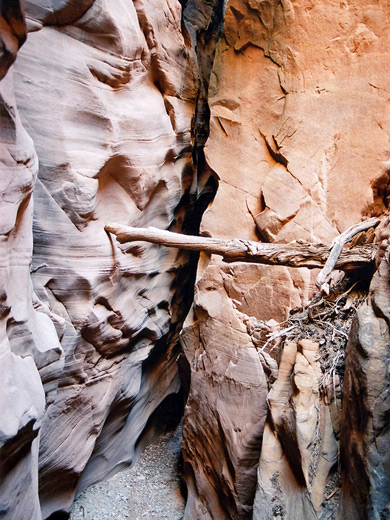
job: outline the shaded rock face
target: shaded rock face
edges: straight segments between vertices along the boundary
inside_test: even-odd
[[[203,148],[207,135],[194,130],[207,125],[207,89],[222,7],[218,2],[207,4],[200,19],[185,19],[180,2],[109,2],[99,0],[44,2],[24,1],[28,39],[11,70],[5,75],[25,37],[24,18],[17,2],[5,2],[1,9],[2,66],[1,101],[1,227],[1,350],[2,378],[0,431],[1,475],[0,516],[9,520],[49,518],[69,511],[76,492],[132,463],[148,441],[152,440],[182,405],[183,399],[177,363],[179,351],[178,332],[191,303],[197,255],[140,244],[121,248],[102,228],[109,222],[158,227],[197,233],[202,213],[215,194],[216,182],[204,159]],[[191,14],[201,9],[190,1],[183,7]]]
[[[1,168],[2,172],[1,185],[2,200],[1,207],[1,240],[0,281],[1,285],[0,308],[0,355],[2,371],[0,398],[1,413],[0,430],[1,467],[0,512],[8,512],[19,495],[22,491],[30,504],[26,512],[30,513],[32,518],[37,517],[39,506],[37,495],[36,467],[37,463],[37,444],[36,439],[45,405],[44,391],[34,358],[41,358],[45,350],[45,342],[35,341],[34,334],[39,331],[40,321],[44,322],[45,316],[36,312],[33,307],[33,292],[29,272],[32,249],[32,207],[31,196],[37,172],[37,159],[33,144],[22,127],[13,94],[13,77],[10,73],[1,83],[0,97],[2,138],[1,151]],[[9,323],[18,324],[20,330],[28,339],[21,349],[24,355],[15,354],[9,331]]]
[[[256,498],[254,504],[253,519],[264,519],[277,517],[286,518],[304,518],[311,519],[333,517],[335,503],[328,504],[323,498],[327,495],[331,497],[331,493],[324,491],[330,483],[331,472],[338,464],[338,446],[336,435],[338,404],[333,389],[333,380],[328,382],[322,395],[319,390],[322,376],[319,360],[319,344],[308,339],[302,339],[298,341],[286,341],[282,352],[277,379],[267,397],[269,413],[265,428],[258,472]]]
[[[246,518],[250,512],[254,496],[254,489],[262,432],[267,412],[266,401],[268,390],[267,376],[249,333],[250,324],[240,320],[232,302],[226,295],[223,283],[224,273],[218,267],[214,270],[210,269],[198,284],[196,302],[194,306],[195,322],[185,328],[182,334],[183,347],[190,361],[191,371],[191,388],[186,407],[183,437],[183,455],[187,465],[185,469],[188,497],[184,518],[221,518]],[[276,367],[276,363],[267,356],[269,363],[268,372]]]
[[[1,48],[0,53],[0,80],[4,77],[12,64],[16,58],[17,52],[26,39],[27,32],[20,0],[4,0],[0,7],[1,22],[0,35]]]
[[[390,388],[389,359],[390,361],[389,306],[390,298],[389,271],[389,251],[388,249],[371,283],[369,298],[366,304],[359,309],[352,329],[346,351],[346,369],[343,393],[343,403],[341,441],[341,467],[343,483],[343,494],[339,518],[371,519],[388,517],[390,513],[390,459],[389,448],[390,426],[389,410]]]
[[[42,307],[34,293],[30,275],[30,265],[33,245],[32,228],[32,214],[33,210],[32,195],[38,171],[38,158],[32,141],[23,127],[15,100],[13,71],[6,72],[15,58],[18,47],[25,39],[24,21],[17,3],[1,5],[1,52],[0,115],[1,140],[0,149],[0,190],[1,194],[0,213],[0,361],[1,368],[0,411],[0,514],[2,518],[41,518],[38,496],[38,434],[45,408],[45,395],[43,387],[43,380],[50,382],[53,390],[58,383],[47,375],[51,372],[61,373],[63,363],[61,359],[62,349],[48,311]]]

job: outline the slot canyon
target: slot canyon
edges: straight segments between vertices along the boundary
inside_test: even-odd
[[[386,520],[390,513],[390,0],[0,0],[0,520],[67,520],[76,497],[91,486],[134,466],[142,453],[182,421],[181,468],[185,520]],[[346,269],[332,269],[328,291],[315,285],[320,268],[241,260],[229,261],[207,250],[197,251],[146,240],[120,240],[111,227],[151,228],[200,239],[236,239],[251,251],[253,243],[328,250],[346,230],[370,219],[376,224],[354,235],[343,251],[369,251],[369,261]]]

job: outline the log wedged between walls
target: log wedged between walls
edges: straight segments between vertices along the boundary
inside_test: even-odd
[[[385,71],[388,37],[383,24],[388,3],[374,6],[358,1],[330,5],[326,2],[251,2],[244,0],[232,0],[226,4],[223,33],[216,50],[209,91],[210,131],[204,154],[219,178],[218,194],[202,220],[201,233],[206,236],[287,243],[295,240],[328,243],[363,216],[382,216],[388,211],[389,147],[390,114],[383,88],[389,77]],[[296,352],[291,350],[282,367],[277,348],[259,353],[275,327],[273,320],[284,322],[293,308],[303,308],[315,294],[314,280],[308,271],[237,263],[225,265],[214,256],[202,255],[193,306],[182,333],[183,348],[191,368],[191,387],[185,412],[183,448],[189,492],[185,519],[263,519],[278,515],[289,520],[333,516],[339,507],[354,518],[354,508],[365,512],[367,518],[375,518],[375,509],[361,502],[357,491],[345,491],[349,477],[342,468],[342,492],[339,484],[338,463],[333,464],[335,440],[340,440],[340,385],[336,385],[336,397],[319,395],[318,385],[320,367],[314,351],[297,344]],[[344,462],[357,469],[356,453],[364,460],[366,443],[353,451],[342,440]],[[364,461],[367,487],[370,498],[377,486],[371,463]],[[272,391],[279,380],[280,394]]]

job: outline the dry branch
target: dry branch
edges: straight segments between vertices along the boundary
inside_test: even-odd
[[[175,233],[151,227],[145,228],[138,228],[115,224],[105,225],[105,230],[116,235],[118,242],[123,243],[137,241],[145,241],[166,246],[189,250],[201,251],[222,256],[225,262],[238,262],[236,261],[293,267],[323,268],[327,261],[329,254],[329,246],[298,241],[286,244],[266,243],[237,239],[227,240],[215,238],[192,236]],[[375,257],[376,247],[373,243],[341,251],[334,264],[333,268],[345,271],[355,269],[371,263]]]
[[[340,269],[337,265],[338,260],[346,243],[350,242],[355,235],[379,224],[380,220],[376,218],[372,218],[350,227],[333,240],[330,248],[330,253],[325,265],[317,277],[316,282],[317,287],[319,287],[323,293],[329,294],[329,282],[333,269]]]

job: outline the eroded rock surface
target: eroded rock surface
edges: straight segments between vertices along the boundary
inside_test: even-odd
[[[33,142],[23,127],[14,96],[14,81],[13,70],[7,70],[15,58],[18,47],[25,40],[24,19],[17,2],[1,5],[1,42],[0,71],[3,78],[0,84],[0,194],[0,363],[1,367],[0,398],[0,514],[2,518],[41,518],[38,494],[38,435],[45,408],[44,380],[51,381],[47,376],[49,372],[61,372],[62,367],[61,356],[62,350],[48,311],[42,307],[33,291],[30,275],[30,267],[33,243],[32,230],[33,192],[38,171],[38,159]],[[57,384],[56,380],[51,382],[53,389]]]
[[[188,499],[184,519],[211,519],[246,518],[251,511],[262,432],[267,412],[265,402],[268,391],[267,377],[255,347],[248,332],[248,327],[238,318],[232,301],[227,296],[223,285],[224,273],[217,268],[203,277],[197,287],[197,296],[192,325],[188,321],[182,336],[183,347],[190,361],[191,375],[191,389],[185,412],[183,439],[183,454],[186,465],[185,472],[188,489]]]
[[[209,93],[210,135],[205,148],[206,160],[220,177],[218,194],[202,221],[202,232],[208,235],[274,241],[308,240],[330,243],[337,234],[367,215],[382,215],[388,211],[388,169],[390,116],[386,100],[387,73],[384,64],[387,58],[388,34],[383,31],[389,5],[361,2],[259,1],[233,0],[227,3],[223,35],[217,47]],[[203,460],[202,442],[214,448],[247,426],[249,413],[259,413],[268,401],[268,419],[251,432],[260,462],[254,511],[232,508],[222,518],[321,518],[335,517],[338,505],[337,440],[340,430],[340,402],[336,406],[334,393],[319,393],[321,367],[301,344],[287,344],[279,354],[274,350],[276,384],[268,380],[269,390],[255,400],[250,385],[233,388],[232,380],[244,381],[259,363],[255,356],[229,368],[229,377],[214,376],[225,371],[225,357],[219,356],[221,335],[233,338],[249,319],[259,323],[272,319],[283,323],[291,308],[304,306],[315,293],[310,272],[239,264],[224,267],[218,260],[203,257],[199,270],[193,317],[183,332],[183,347],[192,369],[191,389],[185,416],[192,427],[184,428],[184,456],[193,470],[188,470],[190,512],[186,518],[220,518],[227,494],[223,474],[194,478]],[[235,405],[239,411],[221,420],[222,430],[209,421],[213,414],[211,403],[223,384],[238,395]],[[267,340],[264,330],[260,335],[252,331],[245,340],[261,351]],[[378,259],[383,255],[388,237],[388,221],[383,220],[377,235],[381,244]],[[252,471],[255,454],[241,461],[240,471]],[[222,468],[225,460],[234,460],[230,451],[223,456],[218,449],[215,465]],[[211,317],[205,300],[220,295]],[[352,487],[359,487],[357,461],[349,467],[356,477]],[[239,496],[239,478],[233,477],[235,497]],[[230,347],[232,360],[238,356],[235,340]],[[256,483],[248,478],[248,486],[253,486],[247,496],[254,496]],[[212,368],[198,361],[203,357],[212,361]],[[365,470],[371,480],[375,472],[371,466]],[[226,318],[228,308],[238,322]],[[222,489],[222,498],[215,504],[215,496]],[[219,400],[214,410],[224,408]],[[351,508],[346,518],[354,518]],[[345,460],[352,456],[349,448]],[[264,352],[270,353],[271,342]]]
[[[343,393],[343,402],[341,442],[342,500],[338,518],[374,519],[388,517],[390,513],[390,465],[389,442],[390,431],[389,424],[390,377],[389,370],[390,348],[389,320],[390,316],[389,251],[388,249],[371,283],[369,298],[366,304],[359,308],[346,349],[346,369]]]
[[[388,232],[389,188],[388,23],[389,2],[344,2],[221,0],[136,0],[132,2],[100,0],[24,0],[26,26],[19,1],[2,2],[0,23],[1,214],[0,325],[1,392],[0,443],[1,468],[0,515],[7,520],[40,520],[69,512],[75,493],[131,464],[167,421],[169,409],[179,409],[189,384],[183,436],[184,474],[188,489],[185,520],[334,518],[379,518],[389,514],[388,411]],[[295,336],[289,342],[275,336],[292,308],[303,308],[315,292],[310,271],[239,264],[228,265],[202,254],[193,306],[181,336],[188,367],[180,356],[179,333],[192,302],[198,255],[142,243],[121,246],[103,230],[106,223],[159,227],[179,232],[269,241],[305,240],[326,243],[363,216],[379,215],[377,271],[367,302],[358,312],[347,347],[342,414],[339,381],[333,374],[326,386],[319,361],[319,341]],[[341,453],[342,492],[338,490],[338,449]]]
[[[303,339],[296,341],[286,341],[280,360],[278,377],[267,397],[269,415],[265,429],[258,471],[258,486],[254,508],[253,518],[257,520],[277,517],[314,519],[329,516],[329,509],[323,503],[324,493],[330,472],[338,463],[338,446],[333,428],[330,407],[334,400],[329,388],[326,395],[320,396],[319,387],[322,376],[319,360],[319,344],[308,339]],[[323,399],[330,394],[331,399]]]
[[[210,66],[200,63],[204,55],[211,63],[220,25],[211,19],[222,7],[211,2],[200,23],[194,18],[190,30],[185,27],[180,2],[111,2],[100,0],[42,2],[24,1],[28,39],[14,66],[15,85],[10,71],[1,84],[2,92],[2,225],[2,368],[7,374],[2,380],[2,477],[1,514],[6,520],[45,518],[69,511],[76,493],[134,461],[147,442],[152,440],[168,419],[172,408],[180,409],[183,399],[178,371],[178,331],[191,303],[197,255],[141,244],[123,248],[103,230],[105,223],[113,222],[197,232],[202,213],[214,195],[216,183],[203,158],[203,143],[193,128],[193,119],[206,126],[199,93],[207,90]],[[2,9],[2,66],[9,67],[24,36],[21,10]],[[34,199],[34,222],[32,227],[32,192]],[[187,9],[197,9],[190,1]],[[14,89],[21,120],[16,108]]]

